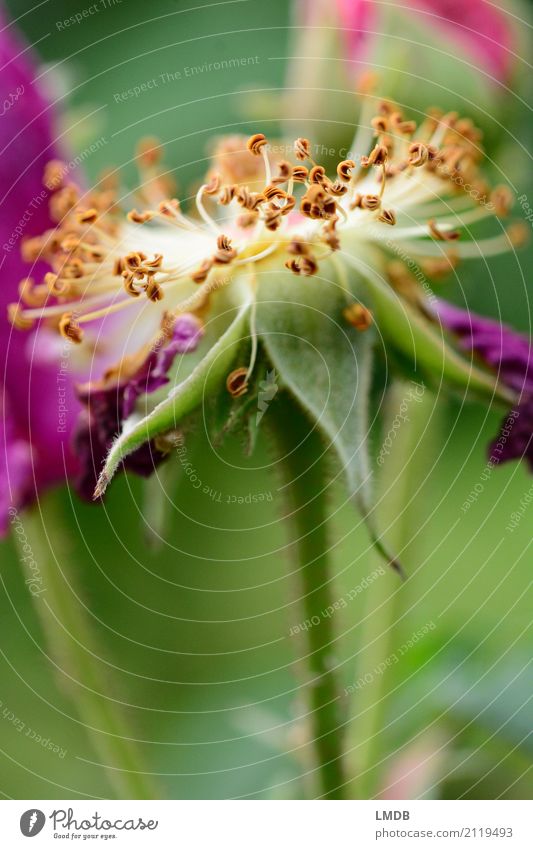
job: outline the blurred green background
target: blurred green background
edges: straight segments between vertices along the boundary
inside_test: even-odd
[[[175,486],[167,541],[158,552],[146,545],[146,489],[138,479],[123,476],[114,483],[104,511],[77,502],[69,492],[59,492],[42,502],[46,527],[71,592],[72,618],[89,617],[105,691],[96,698],[120,704],[128,736],[137,741],[138,754],[163,798],[303,798],[310,755],[300,695],[302,645],[288,631],[302,620],[284,547],[287,541],[280,484],[269,468],[269,443],[261,443],[253,458],[243,458],[238,438],[215,451],[199,433],[192,455],[200,479],[222,496],[219,503],[182,480]],[[500,414],[440,398],[438,408],[429,393],[390,457],[389,471],[402,474],[381,502],[382,525],[400,552],[410,579],[402,587],[388,571],[333,616],[346,687],[390,657],[416,632],[431,622],[431,632],[352,697],[349,734],[361,794],[465,798],[526,798],[531,757],[530,638],[531,505],[514,532],[505,529],[533,482],[522,465],[494,469],[469,510],[460,510],[486,467],[485,447],[497,427]],[[227,130],[278,132],[273,105],[283,85],[290,42],[290,6],[282,0],[219,3],[122,0],[63,30],[56,24],[84,7],[65,0],[28,11],[26,2],[13,0],[8,5],[47,68],[42,80],[54,94],[66,142],[76,154],[100,136],[106,140],[84,163],[90,179],[110,165],[124,166],[126,182],[135,180],[131,160],[137,138],[150,133],[161,137],[182,194],[203,173],[210,139]],[[93,735],[87,733],[77,706],[84,690],[55,667],[11,542],[2,546],[0,669],[0,792],[12,798],[112,797],[117,790]],[[517,256],[467,266],[442,292],[459,299],[462,286],[473,309],[498,315],[528,331],[530,312],[524,277],[532,253]],[[343,597],[379,566],[356,514],[334,484],[330,500],[336,570],[333,598]],[[526,146],[530,135],[529,110],[509,94],[514,133]],[[185,69],[234,58],[256,57],[245,67],[189,74]],[[509,134],[498,141],[503,171],[516,167]],[[114,95],[155,78],[159,85],[119,103]],[[226,504],[226,496],[267,493],[264,503]],[[66,752],[54,753],[26,734],[28,727]],[[356,116],[346,111],[346,139]],[[328,133],[326,94],[323,130]],[[50,630],[62,628],[48,616]],[[160,74],[177,77],[163,84]]]

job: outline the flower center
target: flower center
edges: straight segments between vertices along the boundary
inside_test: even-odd
[[[48,164],[44,183],[51,191],[50,210],[58,226],[23,245],[26,260],[45,259],[52,267],[40,284],[26,278],[20,285],[20,302],[8,307],[13,324],[26,330],[42,319],[72,342],[82,343],[85,325],[148,298],[160,331],[183,312],[203,314],[216,290],[228,285],[241,267],[252,268],[263,262],[278,262],[296,275],[313,276],[327,256],[359,253],[367,244],[379,249],[382,255],[416,256],[429,274],[453,267],[459,258],[502,251],[522,236],[513,230],[474,243],[458,244],[462,228],[492,215],[505,216],[511,204],[510,192],[502,186],[491,193],[478,174],[480,134],[469,120],[433,111],[419,128],[390,103],[380,103],[377,115],[372,116],[373,99],[368,96],[354,141],[352,157],[339,161],[334,179],[314,160],[311,142],[299,137],[292,146],[296,162],[271,157],[266,136],[257,132],[245,144],[226,141],[215,156],[215,167],[195,195],[196,217],[186,214],[171,193],[170,179],[160,170],[161,150],[155,139],[144,140],[139,146],[137,160],[141,174],[141,211],[134,209],[120,219],[114,179],[103,177],[97,190],[84,199],[75,185],[64,182],[65,169],[57,161]],[[347,309],[346,320],[368,327],[368,318]]]

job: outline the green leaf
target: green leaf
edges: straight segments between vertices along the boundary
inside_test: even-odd
[[[235,290],[242,294],[242,301],[239,306],[230,306],[220,316],[232,318],[228,327],[212,345],[202,358],[185,378],[177,382],[162,401],[150,412],[141,418],[135,414],[124,423],[123,430],[111,447],[108,454],[95,491],[95,499],[103,494],[121,461],[143,444],[159,435],[175,428],[183,418],[197,408],[211,392],[225,391],[224,383],[239,346],[243,339],[247,334],[248,317],[252,301],[251,290],[247,287],[239,288],[238,281],[234,281]]]
[[[511,651],[504,651],[501,658],[489,668],[474,655],[474,650],[468,655],[457,646],[442,654],[437,662],[432,663],[426,679],[426,693],[430,693],[439,711],[447,712],[464,722],[472,722],[486,727],[495,733],[527,751],[533,751],[533,742],[531,738],[531,658]]]

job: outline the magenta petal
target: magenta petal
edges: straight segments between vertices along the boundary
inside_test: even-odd
[[[8,409],[0,402],[0,411],[2,415],[2,427],[0,438],[0,536],[6,533],[10,522],[15,519],[17,510],[25,501],[27,497],[32,467],[31,449],[29,443],[17,437],[13,419]]]
[[[458,337],[463,349],[475,353],[496,371],[501,381],[518,392],[533,393],[533,351],[530,340],[525,336],[498,322],[457,307],[439,299],[435,306],[436,314],[444,327]]]
[[[520,395],[520,401],[516,410],[505,418],[498,437],[489,448],[489,458],[496,463],[525,458],[533,472],[533,348],[529,339],[496,321],[482,317],[454,306],[439,299],[435,308],[438,319],[447,330],[456,335],[462,348],[478,356],[497,373],[500,381]]]
[[[58,155],[53,132],[50,106],[39,91],[28,49],[14,34],[14,30],[0,14],[0,101],[3,111],[0,122],[0,244],[2,248],[2,286],[0,292],[0,361],[5,364],[2,376],[2,391],[9,400],[10,438],[4,437],[4,454],[5,474],[17,484],[12,486],[10,500],[29,500],[34,493],[34,489],[63,479],[65,474],[64,454],[69,468],[74,464],[69,457],[68,445],[70,425],[62,433],[58,413],[57,366],[40,361],[37,354],[31,355],[28,335],[12,329],[6,318],[7,304],[18,300],[18,282],[29,273],[19,254],[23,238],[41,233],[51,225],[48,213],[48,192],[43,188],[42,177],[46,163]],[[72,423],[78,402],[69,388],[69,402],[73,411],[66,421]],[[46,266],[37,264],[30,273],[38,279],[48,270]],[[28,453],[31,447],[31,463],[21,463],[22,445]],[[5,511],[3,501],[0,510]]]
[[[533,473],[533,395],[521,403],[513,414],[507,416],[502,422],[499,434],[489,447],[488,455],[492,462],[497,463],[523,459],[527,460],[530,469]]]

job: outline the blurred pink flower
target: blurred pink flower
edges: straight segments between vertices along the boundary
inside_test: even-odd
[[[422,23],[440,28],[444,36],[452,40],[481,67],[500,81],[509,79],[512,63],[512,31],[505,13],[486,0],[404,0],[397,8],[416,17]],[[372,0],[336,0],[345,34],[349,56],[358,58],[374,36],[380,33],[380,4]]]

